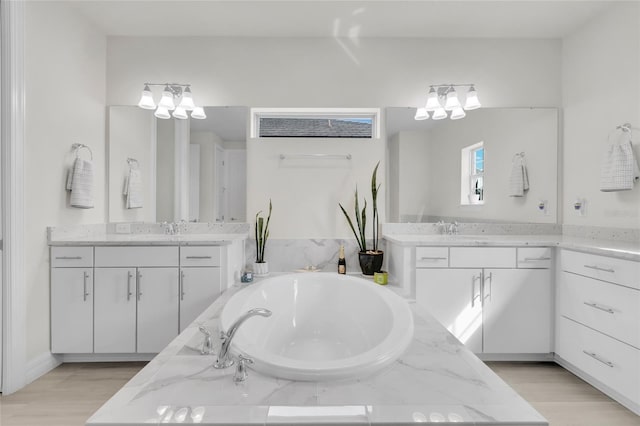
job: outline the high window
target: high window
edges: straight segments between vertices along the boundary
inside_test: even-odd
[[[483,141],[461,149],[461,205],[471,205],[484,204],[484,175],[485,171],[484,150]]]
[[[377,138],[379,133],[379,110],[375,109],[252,109],[252,137],[257,138],[351,138],[368,139]]]

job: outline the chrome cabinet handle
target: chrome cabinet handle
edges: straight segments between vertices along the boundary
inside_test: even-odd
[[[421,260],[434,260],[432,261],[441,260],[447,260],[447,257],[421,257]]]
[[[141,299],[142,294],[143,294],[141,290],[141,284],[142,272],[141,274],[138,270],[137,275],[137,300],[140,301]]]
[[[585,268],[587,268],[605,272],[613,273],[616,271],[612,268],[606,268],[600,267],[596,265],[584,265]]]
[[[488,300],[491,301],[492,287],[492,272],[490,272],[489,275],[484,277],[483,282],[482,291],[483,295],[482,302],[483,306],[486,299],[490,299]],[[485,294],[485,284],[488,279],[489,283],[489,289],[488,293]]]
[[[474,275],[472,276],[471,289],[471,304],[472,308],[475,307],[475,300],[481,296],[479,292],[476,296],[475,289],[475,284],[476,280],[481,280],[481,276],[480,275],[476,276]]]
[[[612,368],[616,366],[611,362],[606,360],[605,360],[596,354],[597,353],[586,351],[588,350],[583,350],[583,353],[606,365]]]
[[[212,259],[212,256],[186,256],[186,259]]]
[[[90,294],[87,290],[87,279],[89,278],[89,274],[88,272],[84,272],[83,281],[83,301],[87,302],[87,298]]]
[[[606,307],[593,302],[586,302],[585,300],[584,304],[590,307],[606,312],[612,314],[616,313],[615,312],[612,308]]]
[[[185,291],[184,290],[184,283],[185,275],[184,271],[181,271],[180,277],[180,281],[179,285],[180,289],[180,300],[184,300]]]
[[[525,262],[540,261],[552,260],[551,259],[550,257],[526,257],[522,260]]]
[[[58,256],[54,258],[58,260],[80,260],[83,258],[80,256]]]
[[[132,275],[131,271],[128,271],[127,286],[127,301],[129,301],[132,295],[131,286],[131,280],[133,277],[133,273]]]

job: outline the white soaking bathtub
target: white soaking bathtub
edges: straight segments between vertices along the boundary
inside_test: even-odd
[[[231,343],[231,351],[235,354],[242,353],[254,360],[253,369],[267,375],[292,380],[317,381],[348,379],[363,377],[372,373],[395,361],[405,350],[413,338],[414,331],[413,316],[406,300],[391,291],[368,280],[356,277],[325,273],[297,273],[278,276],[253,284],[235,294],[226,304],[220,316],[220,328],[226,332],[235,320],[250,309],[265,308],[274,313],[269,317],[252,317],[242,324]]]

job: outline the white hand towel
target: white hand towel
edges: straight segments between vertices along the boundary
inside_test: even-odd
[[[601,168],[600,191],[607,192],[629,190],[633,189],[634,182],[640,178],[640,171],[636,160],[631,141],[618,144],[611,144],[606,148]]]
[[[125,196],[126,194],[126,209],[142,208],[143,206],[142,182],[140,170],[138,169],[131,168],[128,175]]]
[[[516,155],[513,160],[509,183],[509,196],[516,197],[520,197],[524,196],[524,192],[529,189],[529,182],[527,169],[523,157],[520,155]]]
[[[83,208],[94,208],[93,191],[93,161],[76,158],[71,179],[71,191],[70,204],[72,207]]]

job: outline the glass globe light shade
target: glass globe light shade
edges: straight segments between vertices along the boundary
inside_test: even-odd
[[[159,107],[161,106],[167,110],[171,110],[175,109],[175,107],[173,93],[169,87],[167,85],[162,93],[162,96],[160,101],[158,105]]]
[[[174,118],[179,119],[186,119],[189,117],[188,116],[184,108],[180,106],[176,107],[172,114]]]
[[[419,108],[417,108],[416,113],[414,117],[414,119],[419,121],[428,119],[429,117],[429,115],[426,109],[427,108],[421,107]]]
[[[195,107],[195,103],[194,105],[192,94],[189,87],[186,87],[182,95],[181,102],[180,100],[179,107],[181,107],[186,111],[192,111]]]
[[[193,111],[191,113],[191,117],[195,119],[206,119],[206,115],[203,108],[201,107],[194,107]]]
[[[466,110],[472,110],[477,109],[481,107],[477,94],[477,92],[474,87],[475,86],[471,86],[466,96],[466,98],[464,108]]]
[[[433,114],[432,117],[433,120],[441,120],[447,118],[447,113],[444,108],[440,107],[441,108],[436,109]]]
[[[438,98],[438,95],[434,87],[432,86],[429,91],[426,104],[425,107],[426,111],[431,112],[435,111],[437,109],[442,107]]]
[[[466,114],[462,108],[463,107],[457,107],[452,110],[450,118],[452,119],[450,120],[455,120],[464,118],[466,115]]]
[[[452,86],[447,94],[446,101],[444,108],[447,111],[452,111],[453,109],[461,107],[457,94],[455,90]]]
[[[168,111],[168,109],[160,105],[159,105],[157,109],[154,114],[157,118],[164,119],[168,119],[171,117]]]
[[[139,102],[138,105],[140,108],[152,110],[156,108],[156,105],[153,99],[153,95],[148,85],[145,85]]]

